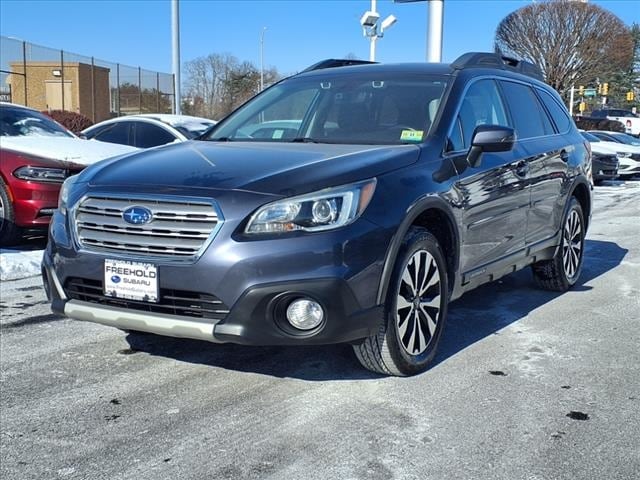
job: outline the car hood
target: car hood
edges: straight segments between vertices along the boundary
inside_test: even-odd
[[[605,144],[605,142],[590,142],[592,152],[597,154],[606,155],[614,155],[616,154],[616,150]],[[606,143],[610,143],[611,142],[606,142]]]
[[[601,146],[616,152],[627,153],[640,153],[640,146],[636,146],[615,142],[606,141],[602,140],[602,141],[596,143],[592,143],[592,147],[594,145],[601,144]]]
[[[104,187],[142,187],[163,186],[228,190],[241,190],[276,195],[289,196],[370,178],[413,163],[419,158],[420,148],[414,145],[382,146],[297,143],[217,142],[192,141],[139,152],[120,160],[103,163],[85,171],[83,179],[93,186]]]
[[[43,158],[62,161],[80,165],[88,165],[104,159],[139,150],[130,146],[76,138],[47,136],[19,136],[1,138],[2,147],[18,152]]]

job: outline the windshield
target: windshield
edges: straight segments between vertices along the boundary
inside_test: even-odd
[[[208,129],[215,125],[215,122],[197,122],[188,122],[177,124],[173,124],[173,127],[179,131],[189,139],[193,139],[201,135]]]
[[[581,132],[582,136],[587,140],[594,143],[596,142],[600,142],[601,140],[593,134],[585,132]]]
[[[268,89],[232,114],[218,125],[205,139],[216,141],[306,142],[364,144],[387,144],[420,143],[425,139],[436,116],[447,82],[446,76],[361,73],[356,74],[289,79]]]
[[[630,145],[636,146],[640,146],[640,140],[630,135],[622,133],[610,133],[610,135],[620,142],[623,143]]]
[[[5,107],[0,108],[0,136],[41,136],[74,137],[70,132],[53,120],[40,112],[21,108]]]

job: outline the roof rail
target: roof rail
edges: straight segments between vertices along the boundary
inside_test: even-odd
[[[316,63],[301,71],[300,73],[308,72],[321,69],[339,67],[355,65],[366,64],[378,63],[364,60],[352,59],[327,59]]]
[[[451,65],[452,68],[457,70],[474,67],[479,68],[496,68],[513,71],[535,78],[539,80],[544,80],[541,69],[536,65],[530,62],[519,60],[495,53],[475,52],[471,52],[462,55],[455,60]]]

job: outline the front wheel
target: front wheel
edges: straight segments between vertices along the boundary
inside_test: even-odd
[[[442,251],[436,238],[424,228],[412,227],[406,235],[397,260],[386,297],[384,318],[377,333],[353,347],[357,357],[364,367],[374,372],[389,375],[404,376],[413,375],[425,371],[435,356],[446,316],[448,300],[448,287],[446,265]]]
[[[532,265],[533,276],[537,285],[544,289],[563,292],[567,290],[577,282],[582,269],[586,229],[583,212],[580,204],[575,197],[572,197],[564,219],[561,244],[552,260],[541,261]]]
[[[22,229],[15,224],[15,216],[14,207],[9,194],[8,188],[0,178],[0,246],[11,246],[19,243],[22,237]]]

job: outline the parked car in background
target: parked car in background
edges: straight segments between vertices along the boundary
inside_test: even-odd
[[[161,114],[141,114],[115,118],[101,122],[82,131],[82,135],[89,139],[94,139],[106,142],[134,146],[138,148],[148,148],[176,142],[180,142],[195,139],[217,123],[213,120],[197,117],[183,115]]]
[[[424,371],[436,355],[450,301],[480,285],[529,266],[539,287],[564,292],[580,278],[586,234],[591,217],[590,146],[578,131],[558,94],[542,80],[541,71],[531,64],[489,53],[467,53],[450,65],[433,63],[388,65],[327,66],[323,63],[271,86],[229,115],[199,140],[136,153],[127,159],[102,162],[65,181],[43,259],[44,284],[53,311],[69,318],[164,335],[252,345],[311,345],[349,342],[364,367],[384,375],[411,375]]]
[[[640,116],[629,110],[619,109],[598,109],[600,110],[595,110],[591,113],[591,117],[598,118],[605,118],[618,121],[624,125],[626,133],[637,136],[640,136]]]
[[[84,140],[77,137],[49,117],[38,111],[23,106],[0,102],[0,246],[7,246],[19,242],[23,234],[29,230],[46,228],[57,204],[60,187],[66,178],[79,172],[87,165],[96,161],[138,150],[129,146],[113,145],[101,142]]]
[[[599,184],[604,180],[612,180],[618,178],[618,172],[619,162],[617,152],[613,149],[606,147],[602,141],[597,137],[587,132],[581,131],[582,136],[591,143],[592,175],[595,186]]]
[[[589,132],[604,141],[608,141],[630,145],[640,147],[640,139],[628,134],[614,131],[594,130],[589,130]]]
[[[618,172],[621,179],[628,179],[640,174],[640,142],[632,136],[618,132],[602,131],[596,131],[592,130],[588,132],[599,139],[602,145],[617,152],[619,161],[619,165]]]

